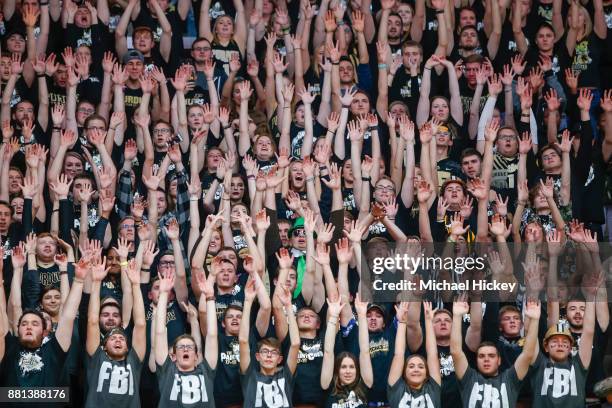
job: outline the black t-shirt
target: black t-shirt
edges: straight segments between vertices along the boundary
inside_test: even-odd
[[[374,376],[374,382],[368,393],[368,402],[387,402],[387,379],[394,353],[396,328],[391,325],[382,331],[369,333],[369,348]],[[358,327],[354,326],[345,340],[346,349],[357,356],[359,355],[358,332]]]
[[[424,29],[422,35],[421,44],[423,48],[423,60],[426,61],[435,51],[438,44],[438,23],[436,14],[434,9],[426,6],[425,13],[425,22]]]
[[[496,72],[501,72],[504,64],[509,64],[512,57],[519,52],[512,28],[512,24],[509,15],[506,20],[502,25],[502,33],[498,52],[494,61],[494,67]],[[531,39],[535,38],[535,32],[537,28],[534,24],[530,24],[529,22],[522,28],[529,46]]]
[[[87,374],[88,394],[85,406],[93,408],[102,407],[115,407],[136,408],[140,407],[139,391],[140,375],[142,368],[142,361],[140,361],[134,349],[130,349],[126,358],[120,361],[112,360],[100,346],[91,358],[89,358],[87,370]]]
[[[515,408],[520,388],[522,382],[518,378],[514,366],[493,377],[485,377],[473,368],[468,367],[462,379],[459,381],[462,400],[465,407],[482,408],[494,407],[507,408]]]
[[[156,370],[159,386],[160,393],[159,408],[185,408],[190,407],[211,408],[215,407],[213,393],[213,380],[216,372],[209,365],[205,359],[196,366],[194,370],[187,372],[180,371],[175,364],[168,356],[163,365],[158,365]]]
[[[219,327],[218,341],[219,351],[219,358],[214,383],[215,405],[219,408],[229,405],[240,404],[243,399],[240,381],[240,358],[238,336],[227,336],[223,329]],[[251,358],[255,358],[256,343],[258,339],[257,334],[257,330],[251,330],[249,339],[251,354]]]
[[[294,404],[317,404],[323,399],[324,393],[320,384],[321,371],[323,359],[325,331],[320,331],[314,339],[301,338],[300,347],[298,354],[298,358],[295,383],[293,394],[293,400]],[[336,337],[334,351],[334,355],[338,355],[342,350],[339,333]],[[284,344],[288,352],[289,340],[288,335]]]
[[[288,408],[292,407],[292,395],[294,383],[294,376],[291,372],[286,364],[278,368],[274,375],[268,376],[261,373],[258,368],[258,364],[252,360],[245,374],[241,376],[241,381],[244,398],[244,407],[265,408]]]
[[[441,407],[441,388],[439,384],[435,382],[432,378],[428,378],[421,388],[417,390],[409,387],[402,377],[396,381],[396,383],[388,386],[388,394],[389,402],[392,407],[405,408],[419,407],[422,408],[434,408]]]
[[[4,358],[2,362],[0,374],[0,383],[2,386],[15,388],[22,387],[56,387],[62,385],[60,382],[63,368],[67,353],[60,346],[55,336],[51,336],[39,347],[35,349],[30,349],[25,347],[20,344],[18,338],[8,333],[5,339],[6,343],[5,348]]]
[[[567,407],[578,408],[585,406],[585,390],[587,370],[582,364],[579,356],[569,356],[568,360],[562,363],[552,361],[540,353],[532,367],[531,384],[534,391],[533,396],[533,408],[563,408]]]
[[[604,48],[606,44],[604,40],[600,39],[593,31],[589,36],[577,42],[570,63],[570,68],[579,73],[578,84],[579,87],[587,87],[600,88],[600,69]]]
[[[326,408],[365,408],[368,406],[366,402],[358,396],[356,392],[352,390],[346,390],[346,392],[336,394],[328,393],[324,406]]]
[[[186,28],[185,21],[181,19],[175,5],[171,4],[166,11],[165,14],[173,30],[172,37],[172,52],[180,55],[183,51],[183,47],[182,36]],[[146,26],[152,30],[155,43],[159,43],[162,35],[163,30],[162,29],[157,18],[154,18],[152,13],[147,4],[146,0],[140,0],[140,12],[136,18],[132,23],[134,27]]]
[[[588,371],[588,374],[586,382],[586,394],[589,396],[593,396],[593,388],[595,384],[605,378],[604,361],[604,357],[610,330],[609,325],[605,332],[601,330],[600,326],[596,322],[595,329],[595,334],[593,340],[592,356]],[[574,338],[574,345],[572,351],[572,355],[578,358],[578,350],[581,338],[581,333],[575,333],[571,333]]]

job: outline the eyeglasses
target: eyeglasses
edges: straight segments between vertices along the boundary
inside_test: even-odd
[[[91,130],[104,131],[106,130],[104,126],[90,126],[85,129],[87,130]]]
[[[132,224],[121,224],[121,229],[134,229],[135,226]]]
[[[193,47],[192,50],[195,51],[200,52],[204,52],[211,51],[211,47]]]
[[[260,349],[259,352],[259,354],[266,356],[278,357],[280,355],[280,351],[276,349]]]
[[[170,267],[175,265],[174,261],[161,261],[158,263],[159,267]]]
[[[500,141],[512,141],[516,139],[517,138],[513,135],[502,135],[498,136],[498,138]]]
[[[375,189],[375,190],[385,192],[393,192],[395,191],[395,187],[391,186],[377,186]]]
[[[158,129],[154,129],[153,131],[153,134],[169,134],[171,133],[171,129],[167,128],[162,128]]]
[[[195,345],[189,344],[181,344],[176,346],[176,350],[185,351],[194,351],[195,349]]]
[[[77,111],[77,112],[86,114],[90,115],[94,113],[95,111],[95,109],[89,108],[91,109],[85,108],[79,108]]]

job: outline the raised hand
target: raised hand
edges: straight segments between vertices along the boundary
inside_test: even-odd
[[[463,295],[461,295],[457,297],[457,298],[453,303],[453,309],[452,311],[454,316],[462,316],[468,313],[469,313],[469,305],[467,301],[467,297]]]
[[[557,94],[556,90],[554,88],[550,88],[548,92],[544,94],[544,98],[547,104],[548,109],[550,112],[557,111],[559,110],[560,106],[560,101]]]
[[[289,254],[288,250],[286,248],[282,248],[275,254],[278,261],[279,267],[281,269],[288,269],[293,267],[293,256]]]
[[[91,270],[92,276],[93,281],[103,281],[106,276],[110,268],[106,268],[106,257],[103,259],[95,258],[90,261]]]
[[[166,225],[165,227],[165,231],[166,235],[171,241],[175,241],[179,239],[180,233],[179,225],[177,220],[176,218],[172,218]]]
[[[590,89],[582,88],[581,87],[577,100],[577,105],[581,111],[586,112],[590,111],[592,100],[593,102],[593,97],[592,93]]]
[[[60,174],[57,178],[55,183],[50,183],[50,186],[54,193],[59,197],[67,197],[69,193],[70,187],[73,181],[73,180],[68,178],[65,174]]]
[[[350,242],[348,238],[341,238],[335,245],[336,252],[336,256],[339,264],[349,264],[352,258],[352,247]]]
[[[313,256],[313,258],[318,264],[323,265],[329,265],[330,263],[330,249],[326,244],[322,243],[317,243],[316,248],[316,256]]]
[[[367,226],[361,224],[356,221],[352,221],[350,231],[345,229],[344,234],[351,242],[360,244],[362,237],[365,233],[367,229]]]
[[[455,213],[451,218],[450,234],[456,237],[464,235],[469,229],[471,227],[468,225],[464,227],[464,219],[459,213]]]

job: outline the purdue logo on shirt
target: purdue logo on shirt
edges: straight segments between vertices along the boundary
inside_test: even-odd
[[[194,404],[200,402],[208,402],[208,397],[205,386],[204,375],[200,374],[196,375],[183,375],[175,374],[174,380],[170,395],[170,401],[179,401],[183,404]]]
[[[127,395],[134,395],[134,382],[131,365],[127,364],[126,366],[114,365],[107,361],[106,361],[101,364],[98,378],[98,382],[96,392],[103,392],[104,386],[108,381],[108,393],[112,394]]]
[[[556,367],[548,367],[544,369],[542,386],[540,395],[545,396],[549,396],[549,387],[552,387],[552,392],[549,397],[556,398],[560,398],[569,395],[574,396],[578,396],[576,376],[574,368],[572,365],[571,369],[560,368]]]
[[[255,407],[263,407],[264,405],[269,408],[282,408],[289,407],[289,403],[285,391],[285,378],[280,378],[271,381],[270,383],[257,382],[256,391]]]

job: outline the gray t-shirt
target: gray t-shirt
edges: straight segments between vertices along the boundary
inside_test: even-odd
[[[514,366],[493,377],[485,377],[476,370],[470,367],[468,367],[462,379],[459,381],[463,407],[468,408],[488,408],[492,407],[501,408],[515,408],[522,381],[518,379]]]
[[[139,359],[135,351],[132,348],[125,359],[120,361],[112,360],[100,346],[93,356],[89,357],[87,369],[88,393],[85,406],[94,408],[99,407],[115,407],[136,408],[140,408],[139,388],[141,371],[143,363]]]
[[[294,377],[286,364],[282,368],[277,370],[275,374],[271,376],[267,376],[261,373],[257,364],[252,361],[246,372],[242,377],[242,385],[244,400],[243,407],[266,408],[292,408],[292,395],[294,383]]]
[[[531,382],[533,391],[533,408],[558,407],[566,407],[579,408],[585,406],[585,387],[587,374],[587,370],[582,364],[579,355],[574,356],[570,355],[567,361],[561,363],[552,361],[540,353],[532,368]]]
[[[191,371],[187,372],[183,372],[179,370],[174,362],[167,357],[162,366],[157,365],[157,375],[160,393],[160,396],[158,408],[181,408],[185,407],[214,408],[213,385],[215,375],[215,371],[209,365],[205,359]]]
[[[441,386],[437,383],[432,378],[428,378],[424,385],[419,390],[411,389],[406,383],[403,378],[399,378],[394,385],[388,385],[388,399],[391,407],[404,408],[437,408],[441,407]]]

